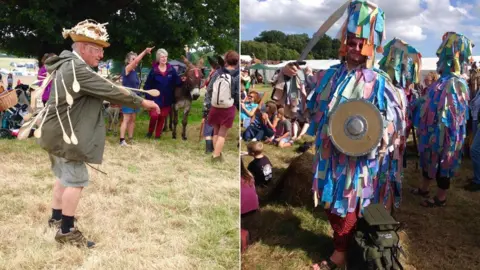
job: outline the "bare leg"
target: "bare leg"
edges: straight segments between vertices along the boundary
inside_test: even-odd
[[[309,126],[309,123],[305,123],[303,126],[301,131],[297,138],[298,139],[299,139],[304,135],[305,135],[308,130]]]
[[[293,135],[292,139],[295,140],[297,139],[297,136],[299,127],[298,122],[294,122],[293,125]]]
[[[437,188],[437,198],[441,201],[447,200],[446,199],[447,190],[441,189],[442,188]]]
[[[289,142],[279,142],[278,146],[281,148],[286,148],[291,146],[293,145]]]
[[[213,157],[217,157],[220,156],[223,149],[227,133],[228,129],[228,128],[224,126],[220,126],[218,133],[216,136],[217,138],[215,142],[214,143],[214,150]],[[215,137],[214,135],[214,139],[215,141]]]
[[[422,184],[420,188],[421,191],[428,191],[429,189],[430,184],[432,180],[424,178],[423,179]]]
[[[128,124],[128,132],[129,138],[133,138],[134,130],[135,127],[136,113],[132,113],[134,114],[131,114]]]
[[[62,214],[66,216],[74,216],[81,196],[81,193],[83,189],[83,187],[66,187],[63,193],[62,200]]]
[[[55,183],[54,184],[53,191],[52,208],[55,209],[62,209],[62,197],[65,190],[65,188],[61,183],[59,179],[56,179]]]
[[[214,147],[215,147],[218,137],[219,129],[220,131],[220,126],[218,125],[214,125],[213,128],[214,128],[214,132],[213,141]]]
[[[131,115],[132,114],[124,114],[123,120],[121,124],[120,131],[120,138],[125,138],[125,134],[127,129],[127,127],[130,121]]]

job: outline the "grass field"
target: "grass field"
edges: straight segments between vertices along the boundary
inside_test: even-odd
[[[465,158],[459,176],[454,179],[449,192],[447,206],[440,209],[427,209],[420,206],[421,199],[413,196],[408,191],[413,187],[417,187],[421,174],[415,165],[415,157],[408,161],[404,176],[402,204],[396,215],[396,219],[404,224],[401,233],[402,243],[407,252],[406,269],[432,270],[441,269],[480,269],[480,230],[480,193],[469,193],[462,188],[472,174],[470,159]],[[242,226],[249,230],[253,243],[246,252],[242,254],[242,269],[311,269],[311,265],[328,257],[333,249],[332,238],[333,233],[322,210],[317,208],[313,209],[313,199],[309,205],[293,206],[278,200],[273,191],[274,186],[267,189],[257,189],[261,202],[261,210],[256,214],[242,220]],[[265,153],[273,164],[274,177],[272,184],[278,182],[289,166],[299,155],[294,151],[300,144],[296,144],[293,148],[281,149],[265,144]],[[310,177],[302,177],[309,172],[300,174],[298,181],[311,183]],[[271,88],[257,86],[257,90],[264,92]],[[244,157],[245,166],[251,161],[252,157]],[[436,185],[432,184],[431,192],[436,191]],[[246,151],[246,144],[242,143],[242,151]],[[311,167],[307,163],[305,167]]]
[[[220,164],[211,164],[209,155],[204,153],[204,141],[199,141],[201,99],[194,102],[194,107],[188,128],[188,141],[171,139],[171,132],[164,133],[160,142],[144,138],[148,125],[146,112],[141,114],[137,122],[134,145],[125,148],[118,145],[118,137],[108,136],[103,163],[99,168],[109,175],[105,175],[89,168],[91,182],[82,195],[77,214],[79,229],[98,244],[93,250],[79,249],[69,246],[59,247],[54,240],[55,231],[47,227],[47,221],[51,213],[50,204],[54,179],[50,169],[50,163],[46,152],[40,149],[33,138],[24,141],[8,140],[0,141],[0,186],[0,269],[237,269],[239,264],[239,202],[237,125],[229,131],[226,145],[224,150],[225,162]]]

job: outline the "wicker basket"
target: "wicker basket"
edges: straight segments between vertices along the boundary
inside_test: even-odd
[[[14,106],[18,103],[18,98],[16,92],[17,91],[11,91],[8,93],[0,96],[0,111],[4,111]]]

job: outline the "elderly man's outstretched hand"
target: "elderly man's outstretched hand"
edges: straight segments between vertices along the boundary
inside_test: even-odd
[[[290,64],[285,65],[282,70],[283,75],[285,75],[291,77],[296,76],[298,69],[294,64],[288,63]]]
[[[153,101],[144,99],[141,104],[146,110],[156,110],[157,113],[160,114],[160,109],[158,105]]]

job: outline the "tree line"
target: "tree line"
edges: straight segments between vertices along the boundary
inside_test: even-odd
[[[150,0],[118,0],[114,1],[66,0],[33,0],[27,1],[19,0],[0,1],[0,50],[19,57],[33,57],[40,59],[44,53],[51,52],[59,54],[62,50],[71,49],[71,40],[64,40],[61,33],[63,28],[72,28],[79,22],[89,18],[101,23],[108,22],[107,28],[110,38],[111,47],[105,50],[104,59],[113,59],[121,61],[129,51],[141,52],[147,47],[164,48],[169,51],[169,58],[178,58],[185,53],[183,49],[186,44],[193,48],[193,44],[200,46],[209,45],[215,52],[222,53],[233,48],[238,51],[239,37],[239,0],[218,1],[214,0],[201,0],[197,1],[175,0],[164,1]],[[153,57],[144,62],[152,62]]]
[[[306,34],[286,34],[281,31],[275,30],[261,32],[253,41],[241,41],[241,51],[243,55],[255,55],[256,58],[263,60],[288,60],[297,59],[310,40],[310,37]],[[340,46],[340,41],[337,39],[333,39],[325,34],[317,43],[307,57],[307,59],[337,59]]]

